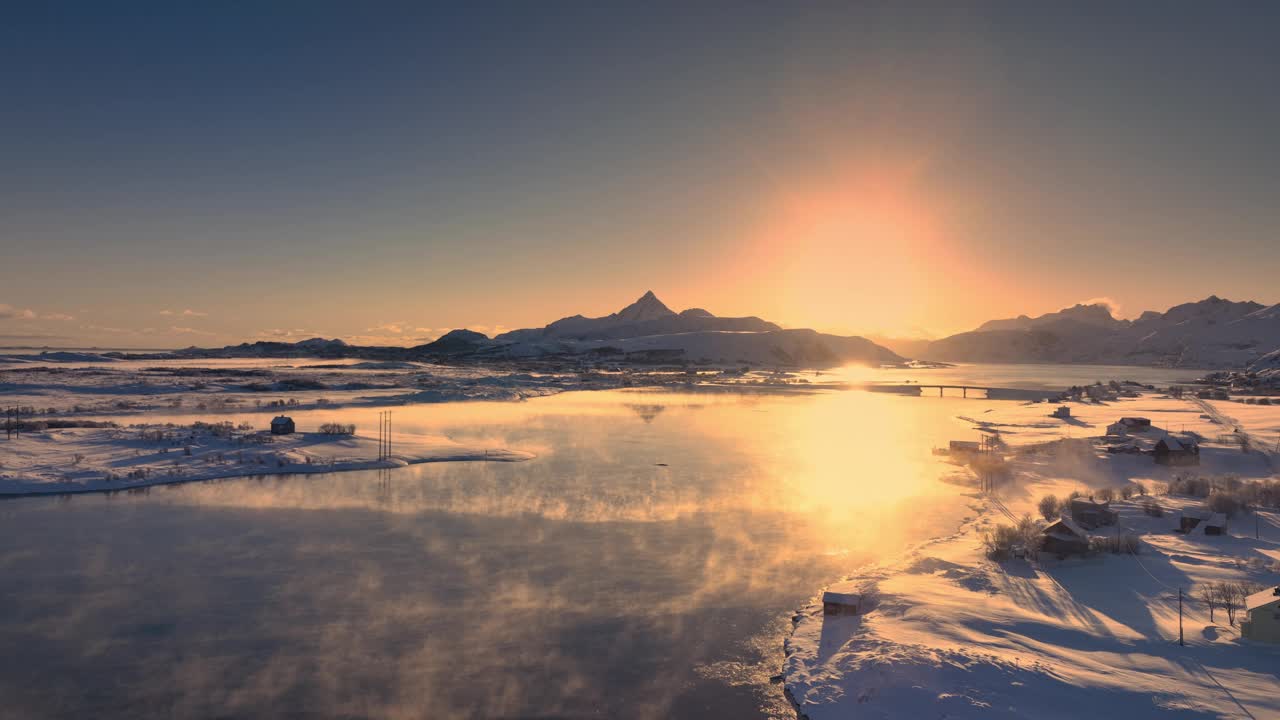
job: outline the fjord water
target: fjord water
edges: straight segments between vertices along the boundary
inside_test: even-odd
[[[527,402],[420,405],[394,409],[397,433],[447,434],[460,441],[531,451],[537,459],[521,463],[438,463],[385,471],[244,479],[156,488],[146,493],[22,499],[0,505],[0,693],[7,713],[25,717],[787,717],[792,715],[771,675],[778,671],[790,613],[829,581],[923,539],[946,533],[970,512],[962,488],[937,480],[945,470],[928,451],[950,438],[974,435],[954,418],[988,401],[908,397],[853,391],[794,394],[683,394],[649,391],[569,393]],[[295,412],[301,426],[337,415],[371,430],[376,409]]]

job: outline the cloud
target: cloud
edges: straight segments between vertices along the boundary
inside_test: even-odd
[[[308,339],[319,337],[330,337],[326,332],[302,328],[285,329],[277,328],[260,330],[254,335],[255,339],[277,341],[292,341]]]
[[[69,321],[76,320],[74,316],[68,314],[58,313],[48,313],[40,315],[41,319],[64,321]]]
[[[202,317],[207,317],[209,313],[193,310],[188,308],[180,311],[165,309],[161,310],[158,314],[164,316]]]
[[[1102,296],[1083,300],[1076,304],[1083,305],[1102,305],[1106,306],[1112,315],[1118,317],[1121,308],[1120,303],[1109,297]]]
[[[372,327],[366,328],[366,332],[377,333],[388,333],[398,335],[406,333],[406,323],[392,322],[390,323],[383,323]]]
[[[175,326],[170,326],[169,330],[174,333],[207,336],[213,336],[215,333],[189,327]]]
[[[0,303],[0,319],[9,319],[32,320],[37,318],[37,314],[33,311],[29,309],[20,309],[7,304]]]

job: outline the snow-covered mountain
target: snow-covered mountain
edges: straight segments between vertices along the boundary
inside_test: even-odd
[[[978,362],[1047,362],[1135,364],[1209,368],[1245,367],[1280,346],[1280,305],[1264,306],[1255,302],[1235,302],[1212,296],[1203,300],[1175,306],[1164,312],[1148,311],[1133,321],[1114,318],[1105,305],[1081,305],[1033,318],[1025,316],[989,321],[975,330],[934,341],[925,349],[927,359]]]
[[[757,317],[718,317],[704,309],[695,307],[676,314],[649,291],[624,309],[603,317],[592,318],[576,315],[557,320],[544,327],[516,330],[490,338],[468,331],[457,331],[417,349],[429,354],[468,355],[478,357],[534,357],[591,353],[598,355],[683,361],[824,367],[849,363],[877,364],[902,362],[902,357],[864,338],[829,335],[806,329],[785,329]]]

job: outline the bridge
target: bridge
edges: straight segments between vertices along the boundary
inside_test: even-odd
[[[986,399],[1024,400],[1045,400],[1058,397],[1062,391],[1053,390],[962,385],[956,384],[939,384],[912,383],[908,384],[882,385],[867,385],[870,391],[925,395],[936,389],[938,397],[944,397],[947,390],[959,390],[962,398],[968,398],[971,391],[975,392],[975,397]]]

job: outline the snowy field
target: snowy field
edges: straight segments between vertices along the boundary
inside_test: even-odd
[[[137,425],[128,427],[55,429],[23,434],[0,445],[0,495],[106,491],[248,475],[328,472],[397,467],[416,463],[450,461],[519,461],[534,457],[529,453],[502,448],[470,447],[442,437],[398,436],[389,456],[380,459],[377,437],[333,435],[307,431],[275,437],[264,431],[165,425]]]
[[[1088,453],[1030,453],[1013,460],[1014,480],[991,497],[975,493],[955,512],[962,521],[957,532],[922,544],[895,561],[863,569],[830,588],[841,592],[877,588],[879,605],[865,615],[824,617],[818,601],[797,612],[793,636],[786,642],[785,689],[802,715],[809,718],[1003,717],[1072,718],[1087,716],[1147,718],[1182,717],[1280,718],[1280,647],[1243,640],[1220,608],[1213,619],[1193,594],[1206,583],[1225,581],[1280,585],[1280,515],[1267,511],[1234,518],[1226,536],[1174,533],[1181,509],[1203,508],[1203,499],[1154,495],[1165,515],[1153,518],[1142,511],[1139,497],[1112,503],[1121,520],[1103,534],[1132,533],[1142,538],[1139,555],[1104,554],[1060,559],[991,561],[983,554],[982,533],[1025,514],[1035,517],[1038,498],[1141,482],[1156,493],[1175,472],[1260,478],[1272,476],[1266,457],[1212,441],[1202,446],[1200,467],[1173,469],[1155,465],[1149,455],[1107,454],[1099,443]],[[1118,416],[1146,416],[1160,426],[1216,439],[1224,431],[1192,401],[1149,395],[1102,405],[1072,403],[1072,422],[1045,417],[1056,405],[1003,403],[978,411],[982,427],[997,428],[1013,446],[1100,435]],[[1270,427],[1280,419],[1280,409],[1262,406],[1242,422]],[[1178,588],[1186,592],[1182,630],[1185,645],[1179,645]]]

